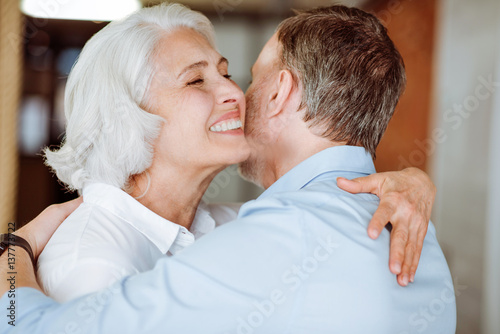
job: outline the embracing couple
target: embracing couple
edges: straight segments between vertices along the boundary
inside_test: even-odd
[[[252,67],[253,82],[245,95],[228,74],[228,61],[215,50],[213,27],[205,16],[174,3],[143,9],[121,21],[113,22],[88,41],[68,79],[65,102],[67,127],[64,143],[58,151],[45,150],[47,162],[69,189],[81,191],[84,199],[50,207],[8,240],[7,245],[16,250],[16,327],[2,320],[1,333],[415,333],[455,333],[455,302],[450,273],[429,220],[435,189],[426,175],[415,169],[377,175],[373,163],[376,149],[406,84],[403,60],[377,18],[359,9],[335,6],[302,12],[282,22]],[[238,163],[243,176],[267,189],[259,198],[242,206],[205,204],[201,197],[216,174],[228,166]],[[8,282],[1,282],[1,308],[11,305]],[[0,263],[3,278],[9,271],[6,251]],[[436,299],[445,305],[435,313]]]

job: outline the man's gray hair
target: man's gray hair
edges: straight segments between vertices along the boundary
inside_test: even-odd
[[[127,187],[131,176],[145,171],[152,163],[154,146],[164,119],[149,112],[151,103],[148,92],[154,73],[155,52],[162,37],[180,27],[192,28],[202,35],[214,46],[214,30],[209,20],[203,15],[178,4],[162,4],[157,6],[142,9],[123,20],[112,22],[89,40],[82,51],[68,78],[65,94],[65,114],[67,121],[65,137],[59,150],[44,149],[46,164],[54,170],[60,180],[65,183],[70,190],[80,190],[87,184],[93,182],[103,182],[123,189]]]
[[[333,141],[345,142],[349,145],[362,145],[375,159],[375,151],[392,115],[406,84],[406,78],[403,60],[387,33],[386,29],[376,17],[359,9],[337,5],[303,12],[282,22],[277,32],[281,48],[280,67],[289,69],[303,89],[302,107],[306,109],[304,121],[309,122],[311,127],[316,126],[321,130],[323,136]]]

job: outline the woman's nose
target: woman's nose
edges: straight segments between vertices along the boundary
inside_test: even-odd
[[[240,102],[244,97],[243,91],[239,87],[239,86],[229,79],[223,78],[224,81],[218,85],[217,94],[217,104],[234,103]]]

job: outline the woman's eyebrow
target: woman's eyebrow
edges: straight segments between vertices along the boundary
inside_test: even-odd
[[[184,68],[177,77],[178,78],[180,78],[182,75],[191,70],[208,66],[208,62],[206,61],[200,61],[195,63],[194,63]],[[225,57],[221,57],[218,63],[218,67],[219,66],[224,63],[228,65],[228,61]]]
[[[229,64],[228,60],[224,57],[221,57],[218,63],[218,67],[219,66],[224,63],[227,65]]]
[[[208,62],[206,61],[199,61],[184,68],[178,76],[177,78],[181,77],[183,74],[191,70],[202,67],[206,67],[208,66]]]

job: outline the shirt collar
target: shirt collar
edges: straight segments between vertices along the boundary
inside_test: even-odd
[[[121,189],[107,184],[99,183],[93,183],[86,186],[83,190],[83,194],[84,202],[101,206],[127,222],[146,237],[165,255],[169,250],[173,254],[191,244],[195,241],[195,236],[184,227],[174,223],[160,216],[147,208]],[[205,207],[200,206],[197,211],[195,218],[192,225],[192,229],[199,230],[201,225],[208,230],[212,224],[210,219],[213,221]]]
[[[196,239],[215,229],[216,223],[214,219],[211,214],[210,210],[207,203],[202,199],[197,209],[195,217],[191,226],[190,230]]]
[[[300,163],[280,178],[264,192],[260,195],[258,199],[264,198],[280,192],[296,191],[303,188],[314,179],[320,175],[329,172],[337,171],[356,172],[366,174],[371,174],[376,172],[371,155],[362,147],[344,145],[328,148],[312,156]]]

